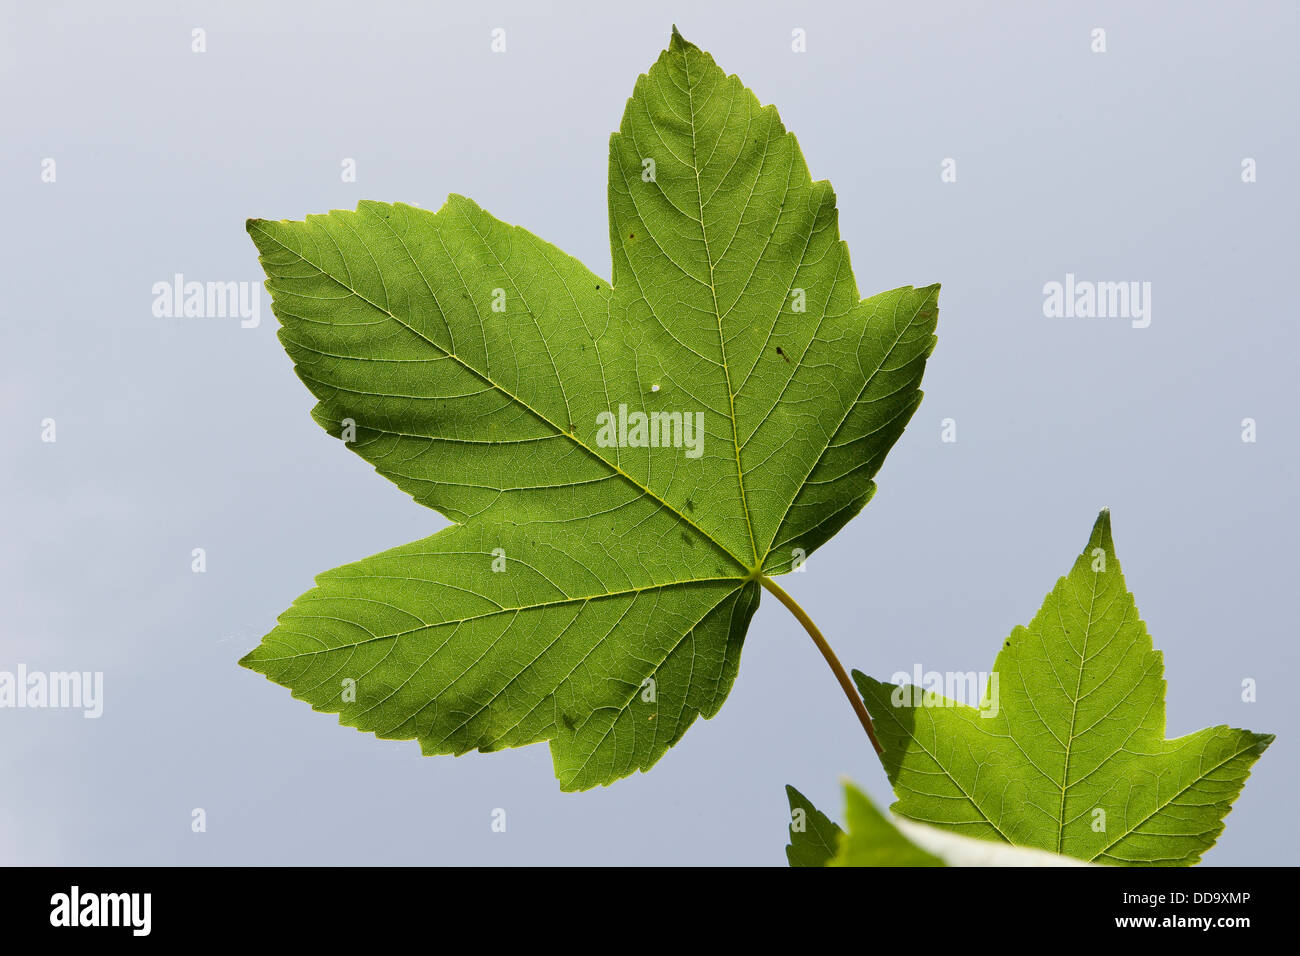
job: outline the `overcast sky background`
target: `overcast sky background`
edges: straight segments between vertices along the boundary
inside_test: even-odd
[[[784,864],[787,782],[839,817],[841,775],[888,803],[889,785],[829,671],[793,618],[765,594],[730,698],[716,719],[698,722],[652,771],[582,795],[560,793],[545,745],[487,755],[422,758],[415,742],[387,743],[342,727],[236,663],[319,572],[431,533],[445,524],[338,446],[307,415],[313,402],[278,343],[265,293],[257,329],[233,319],[156,319],[151,288],[159,280],[262,281],[245,218],[296,218],[373,199],[437,206],[454,190],[553,242],[607,277],[606,146],[635,80],[666,44],[672,22],[783,115],[817,177],[832,181],[861,291],[943,282],[938,340],[919,413],[881,471],[876,499],[785,585],[809,610],[848,665],[886,679],[897,670],[988,670],[1011,627],[1027,622],[1084,545],[1099,508],[1112,508],[1117,555],[1165,664],[1171,737],[1221,722],[1280,735],[1259,763],[1207,864],[1295,863],[1296,730],[1297,332],[1293,282],[1297,258],[1297,5],[1285,3],[742,3],[566,4],[3,2],[0,23],[4,288],[0,349],[0,669],[104,671],[103,718],[66,711],[0,710],[0,862],[27,864]],[[1070,272],[1085,280],[1152,282],[1152,321],[1044,318],[1042,286]],[[489,52],[492,28],[506,28],[507,53]],[[192,548],[206,548],[207,573],[190,572]],[[1107,53],[1090,52],[1092,28],[1106,29]],[[343,158],[356,158],[357,183],[340,182]],[[191,53],[192,28],[206,29],[207,53]],[[807,30],[807,53],[791,52],[792,29]],[[42,419],[57,420],[57,443],[41,442]],[[507,809],[507,832],[491,832],[492,809]],[[191,833],[191,811],[206,810],[207,833]],[[56,159],[57,182],[41,182],[42,159]],[[1241,182],[1245,157],[1257,160],[1258,182]],[[952,417],[959,440],[942,443],[940,421]],[[1258,681],[1258,702],[1241,701],[1245,678]],[[1245,417],[1257,420],[1258,442],[1241,440]],[[939,179],[947,157],[957,160],[957,183]]]

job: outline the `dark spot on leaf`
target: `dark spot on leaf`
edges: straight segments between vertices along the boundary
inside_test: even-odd
[[[630,239],[635,239],[635,233],[631,233],[629,236]]]
[[[776,349],[777,354],[779,355],[788,363],[792,360],[783,352],[782,348],[778,346]]]
[[[681,532],[681,537],[684,542],[689,545],[693,543],[689,535],[684,531]]]
[[[694,511],[694,504],[693,499],[688,499],[685,504],[686,509],[689,511]]]
[[[567,729],[571,731],[575,729],[575,724],[572,718],[567,714],[561,714],[561,721]]]

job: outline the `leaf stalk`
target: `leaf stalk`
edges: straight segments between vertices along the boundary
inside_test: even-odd
[[[862,698],[854,686],[848,674],[824,636],[801,606],[783,589],[766,575],[758,575],[758,581],[787,607],[808,633],[835,675],[851,704],[878,755],[882,754],[882,748],[875,735],[873,723]]]

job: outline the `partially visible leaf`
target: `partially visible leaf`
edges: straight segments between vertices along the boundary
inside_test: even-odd
[[[815,808],[807,798],[792,786],[787,785],[786,789],[790,807],[789,844],[786,849],[787,858],[791,867],[818,867],[826,865],[835,855],[842,830],[824,814]]]
[[[373,202],[299,222],[250,220],[285,347],[315,398],[315,420],[412,497],[460,524],[432,536],[323,574],[242,662],[347,725],[390,739],[417,739],[427,754],[462,754],[549,741],[561,787],[582,790],[651,767],[698,717],[716,714],[731,687],[763,574],[782,574],[836,533],[873,496],[874,475],[920,402],[919,381],[934,342],[938,286],[859,297],[829,183],[815,181],[776,112],[674,31],[669,48],[637,83],[610,146],[608,190],[613,285],[547,242],[454,195],[439,212]],[[641,442],[624,426],[613,443],[601,417],[624,415],[667,415],[663,443]],[[700,421],[697,448],[684,439],[686,422]]]
[[[882,815],[862,791],[850,783],[845,783],[847,833],[840,840],[838,851],[828,865],[839,867],[878,866],[901,867],[938,867],[946,865],[942,859],[922,849],[902,834],[894,824]]]
[[[793,816],[796,807],[803,811],[805,820],[817,820],[817,828],[798,833],[792,828],[787,854],[791,866],[883,866],[1024,867],[1084,866],[1090,865],[1073,857],[969,837],[899,817],[890,818],[881,813],[867,796],[851,783],[845,783],[847,833],[814,808],[799,792],[788,786]]]
[[[1103,511],[1069,575],[1060,579],[1029,626],[1015,628],[1000,650],[986,693],[986,710],[963,706],[928,692],[922,695],[853,672],[884,748],[882,758],[898,799],[891,809],[903,816],[971,836],[1062,853],[1088,861],[1126,865],[1191,865],[1213,844],[1254,763],[1274,737],[1220,725],[1169,741],[1165,737],[1163,661],[1140,618],[1114,553],[1109,512]]]
[[[1019,846],[966,836],[950,830],[916,822],[901,816],[892,816],[892,822],[902,834],[920,848],[940,858],[949,867],[1087,867],[1096,865],[1073,857],[1044,850]]]

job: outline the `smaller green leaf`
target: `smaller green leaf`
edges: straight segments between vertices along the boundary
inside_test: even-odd
[[[1047,851],[1097,863],[1119,865],[1192,865],[1214,844],[1253,766],[1274,736],[1220,725],[1173,739],[1166,738],[1164,662],[1140,617],[1114,551],[1109,511],[1103,511],[1069,574],[1059,580],[1028,627],[1016,627],[1002,644],[980,709],[958,704],[934,693],[882,683],[853,672],[884,748],[882,759],[898,800],[891,808],[895,814],[968,836]]]
[[[901,867],[942,867],[947,865],[942,859],[922,849],[903,835],[897,827],[878,810],[865,794],[851,783],[845,783],[847,832],[840,841],[838,851],[827,865],[838,867],[878,866]]]
[[[785,851],[791,867],[818,867],[827,865],[834,855],[842,832],[840,828],[824,814],[817,810],[805,796],[788,784],[786,788],[790,806],[789,843]]]

